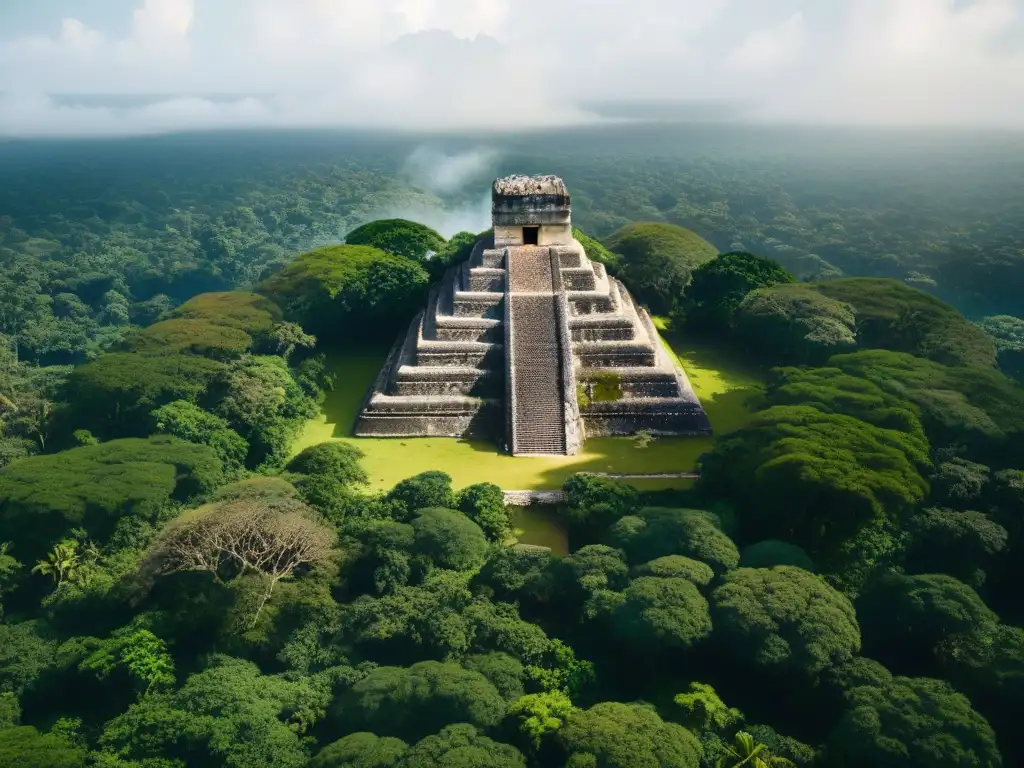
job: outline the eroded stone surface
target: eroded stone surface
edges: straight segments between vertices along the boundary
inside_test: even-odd
[[[551,195],[555,196],[568,197],[568,191],[562,179],[554,175],[540,175],[536,176],[516,175],[511,175],[495,180],[492,186],[492,194],[498,196]]]

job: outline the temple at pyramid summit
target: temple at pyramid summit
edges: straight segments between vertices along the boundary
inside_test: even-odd
[[[563,180],[554,176],[512,176],[495,180],[492,187],[493,234],[479,240],[468,261],[453,267],[431,290],[426,305],[395,344],[365,400],[354,429],[356,436],[391,437],[449,436],[494,439],[502,449],[516,456],[577,454],[586,438],[649,432],[654,435],[710,435],[711,425],[685,374],[663,347],[649,313],[636,303],[622,283],[608,274],[603,264],[591,261],[572,234],[570,197]]]

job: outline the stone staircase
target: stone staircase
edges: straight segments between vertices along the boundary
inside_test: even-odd
[[[506,328],[506,345],[509,357],[509,412],[511,447],[512,455],[564,455],[566,451],[566,437],[556,302],[560,299],[554,292],[551,250],[545,247],[510,247],[507,255],[509,319]]]
[[[557,320],[554,295],[512,295],[511,300],[511,314],[515,329],[514,343],[511,352],[514,369],[513,386],[514,416],[512,434],[512,455],[554,454],[563,456],[566,452],[565,427],[559,357],[559,342],[556,334]]]
[[[492,240],[484,239],[477,244],[469,261],[449,270],[440,283],[432,288],[425,311],[414,320],[404,337],[395,345],[363,404],[353,432],[356,436],[379,437],[439,436],[493,438],[500,432],[503,419],[504,359],[501,309],[504,298],[504,252],[494,252]]]

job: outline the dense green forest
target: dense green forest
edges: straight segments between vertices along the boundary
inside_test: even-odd
[[[504,143],[462,186],[417,179],[406,165],[417,139],[347,135],[176,137],[114,142],[0,144],[2,356],[0,374],[0,766],[132,768],[471,767],[1008,766],[1024,763],[1015,729],[1024,700],[1024,389],[1019,382],[1024,342],[1024,227],[1009,138],[946,136],[762,136],[755,152],[748,136],[661,127],[510,138],[437,139],[451,151]],[[746,426],[718,437],[692,489],[649,492],[589,474],[569,479],[566,504],[551,511],[568,531],[570,555],[515,543],[501,490],[485,477],[465,489],[431,471],[370,494],[358,447],[337,441],[292,452],[295,437],[337,381],[324,356],[373,331],[388,338],[412,316],[441,269],[466,257],[487,219],[459,218],[461,232],[436,230],[446,213],[477,205],[493,174],[511,169],[565,175],[583,245],[680,332],[757,363],[767,380]],[[419,210],[434,228],[403,220]]]

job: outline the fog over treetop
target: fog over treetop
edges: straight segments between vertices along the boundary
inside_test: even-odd
[[[1024,125],[1024,61],[1024,10],[1019,0],[641,0],[629,4],[492,0],[295,0],[83,0],[26,7],[6,2],[0,10],[0,133],[11,135],[114,135],[156,133],[190,128],[380,126],[425,130],[519,128],[590,122],[600,118],[579,104],[619,100],[722,102],[746,119],[821,123]],[[68,100],[68,95],[149,95],[144,103]]]

